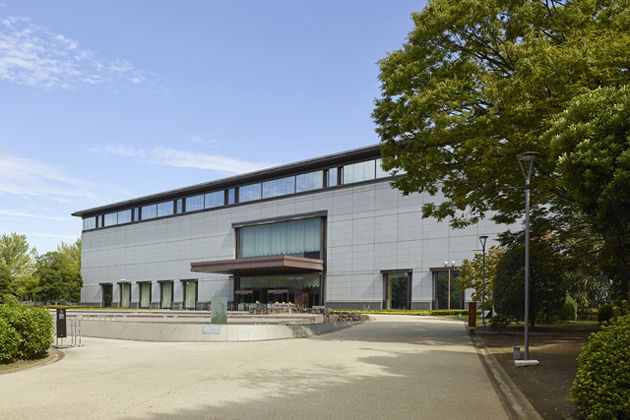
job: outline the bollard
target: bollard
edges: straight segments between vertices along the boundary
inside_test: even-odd
[[[521,346],[513,346],[513,356],[514,360],[520,360],[521,356],[520,355]]]

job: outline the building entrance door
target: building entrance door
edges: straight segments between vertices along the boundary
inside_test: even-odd
[[[112,306],[112,302],[113,288],[112,284],[103,284],[101,285],[102,291],[102,305],[105,309]]]
[[[384,279],[385,296],[384,309],[410,309],[411,287],[411,282],[410,280],[411,276],[409,272],[402,272],[398,273],[383,273]]]

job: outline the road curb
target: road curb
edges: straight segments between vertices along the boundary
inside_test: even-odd
[[[484,368],[509,418],[513,420],[544,420],[534,407],[508,375],[477,334],[470,334],[470,338],[473,343]]]

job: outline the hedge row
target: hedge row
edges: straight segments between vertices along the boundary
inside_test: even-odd
[[[48,349],[53,342],[52,329],[53,322],[52,318],[47,310],[42,308],[35,308],[24,305],[17,305],[0,305],[0,363],[5,363],[14,359],[32,359],[39,353]]]

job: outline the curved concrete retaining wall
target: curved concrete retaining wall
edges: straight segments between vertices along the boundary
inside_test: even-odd
[[[208,325],[172,323],[126,322],[82,319],[81,324],[81,336],[92,337],[148,341],[249,341],[294,338],[306,337],[325,333],[360,323],[360,321],[293,325],[275,325],[271,324],[253,325]]]

